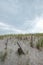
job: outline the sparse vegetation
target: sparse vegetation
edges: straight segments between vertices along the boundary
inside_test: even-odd
[[[4,52],[0,52],[0,59],[3,63],[5,61],[7,54],[7,52],[2,53]]]
[[[6,40],[4,51],[6,52],[0,52],[0,59],[1,61],[5,61],[7,54],[7,48],[8,38],[7,41]]]
[[[1,41],[4,37],[5,36],[0,36]]]
[[[42,49],[43,45],[43,40],[41,38],[41,41],[40,39],[36,45],[36,48],[40,50],[41,47]]]
[[[8,62],[9,65],[11,64],[13,64],[13,65],[15,64],[15,65],[34,65],[34,61],[37,63],[36,59],[37,60],[38,57],[40,59],[40,57],[41,57],[41,59],[43,59],[41,56],[43,55],[43,40],[42,41],[43,37],[40,34],[17,34],[17,35],[13,35],[11,34],[11,35],[4,35],[4,36],[2,36],[2,38],[1,38],[2,39],[2,38],[5,38],[3,40],[0,40],[0,43],[1,45],[0,46],[3,46],[1,47],[2,49],[1,50],[3,50],[4,47],[4,51],[0,52],[0,60],[1,62],[0,63],[2,65],[1,63],[4,62],[4,64],[6,64],[7,65],[7,62]],[[40,52],[39,51],[41,48],[42,50]],[[18,45],[16,44],[18,42],[19,44]],[[39,59],[40,63],[42,62]],[[32,60],[32,63],[31,63],[31,60]],[[42,52],[41,54],[40,52]],[[38,56],[37,54],[39,54]],[[39,41],[38,38],[39,38]],[[3,41],[1,42],[1,41]],[[3,43],[5,43],[3,44]],[[4,44],[6,44],[4,45]],[[36,44],[34,45],[34,44]],[[32,46],[30,47],[30,46]],[[37,47],[35,48],[35,47]],[[9,51],[7,52],[7,51]],[[16,53],[16,52],[18,52]],[[7,54],[9,54],[7,55]],[[34,58],[34,57],[36,57]],[[6,62],[6,61],[8,61]],[[31,37],[31,38],[30,37]],[[34,37],[35,37],[35,38]],[[7,39],[7,40],[6,39]],[[38,42],[38,43],[37,42]],[[1,44],[2,43],[2,44]],[[30,44],[29,44],[30,43]],[[37,44],[36,43],[37,43]],[[7,47],[8,46],[8,47]],[[34,47],[34,48],[33,48]],[[36,54],[36,55],[35,54]],[[35,55],[35,56],[34,56]],[[30,60],[30,61],[29,60]],[[20,63],[20,64],[19,64]],[[32,64],[33,63],[33,64]]]
[[[41,47],[43,47],[43,39],[41,42]]]

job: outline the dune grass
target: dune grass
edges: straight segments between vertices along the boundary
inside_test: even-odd
[[[1,62],[4,62],[7,56],[7,52],[2,53],[4,52],[0,52],[0,58]]]
[[[40,39],[36,45],[36,48],[40,50],[40,48],[43,48],[43,39]]]
[[[0,39],[3,39],[5,37],[17,37],[28,36],[32,36],[30,35],[37,36],[43,36],[43,33],[37,33],[31,34],[33,33],[29,34],[31,33],[27,34],[10,34],[0,35]]]

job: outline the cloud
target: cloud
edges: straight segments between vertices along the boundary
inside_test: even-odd
[[[43,17],[36,17],[35,19],[31,21],[31,20],[24,21],[26,22],[22,25],[24,26],[21,28],[25,31],[27,32],[25,33],[43,33]]]
[[[33,29],[33,32],[38,33],[43,33],[43,17],[38,17],[40,18],[36,18],[35,21],[36,23]]]
[[[2,30],[6,32],[6,31],[10,31],[7,33],[11,32],[12,33],[16,33],[14,34],[19,33],[25,33],[25,31],[21,30],[18,29],[11,25],[6,24],[2,22],[0,22],[0,30]]]
[[[0,22],[0,29],[4,29],[8,30],[9,27],[10,26],[2,22]]]
[[[26,20],[22,26],[22,29],[25,30],[29,30],[29,31],[35,26],[32,26],[36,23],[35,22],[34,20]]]
[[[33,32],[34,33],[34,32],[43,32],[43,26],[42,26],[41,21],[43,21],[43,17],[42,16],[43,16],[43,0],[0,0],[0,20],[1,22],[0,22],[0,32],[2,32],[3,29],[3,32],[7,33],[6,31],[8,31],[8,34],[10,31],[11,33],[30,33]],[[43,22],[42,23],[43,23]],[[40,23],[40,24],[39,23]],[[40,24],[41,24],[41,25]]]
[[[36,17],[32,22],[31,20],[25,21],[25,23],[23,25],[22,29],[19,29],[11,25],[1,22],[0,23],[0,30],[3,31],[1,30],[5,31],[5,33],[10,33],[8,32],[18,34],[21,33],[25,34],[26,33],[43,33],[43,17]],[[30,28],[29,26],[30,24]],[[34,22],[34,23],[33,24],[33,22]],[[24,27],[24,28],[23,29],[23,27]],[[6,31],[7,31],[7,32],[6,32]]]

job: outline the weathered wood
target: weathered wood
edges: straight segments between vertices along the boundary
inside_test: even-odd
[[[17,45],[21,48],[20,44],[17,42]]]
[[[30,44],[32,48],[33,46],[33,35],[31,33],[31,39]]]
[[[7,50],[8,38],[5,44],[5,49]]]
[[[19,46],[18,50],[18,54],[21,55],[21,54],[25,54],[21,47],[19,43],[17,41],[18,46]]]

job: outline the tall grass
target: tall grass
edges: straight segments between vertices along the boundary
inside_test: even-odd
[[[40,50],[42,47],[43,49],[43,39],[41,39],[41,41],[40,39],[36,45],[36,48]]]
[[[4,52],[0,52],[0,59],[3,63],[4,62],[7,56],[7,52],[2,53]]]

